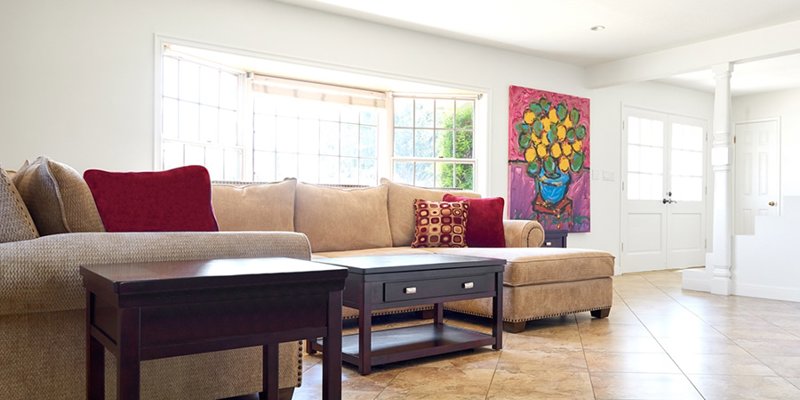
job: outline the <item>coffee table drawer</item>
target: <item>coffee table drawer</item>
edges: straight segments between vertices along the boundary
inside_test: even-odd
[[[438,279],[419,281],[395,282],[388,282],[384,284],[384,302],[403,301],[408,300],[464,294],[489,291],[492,286],[494,274],[488,274],[485,275]]]

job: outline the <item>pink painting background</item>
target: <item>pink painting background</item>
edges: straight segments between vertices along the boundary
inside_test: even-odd
[[[519,147],[517,133],[514,126],[522,120],[524,112],[534,100],[538,101],[543,96],[554,105],[564,102],[570,110],[574,107],[580,111],[580,124],[586,125],[586,136],[583,140],[583,149],[585,156],[583,168],[579,173],[570,172],[571,180],[567,195],[573,202],[573,220],[578,217],[572,227],[564,226],[547,226],[543,221],[544,229],[567,229],[573,232],[586,232],[590,231],[590,129],[590,100],[586,98],[516,86],[509,86],[509,97],[508,149],[509,169],[509,218],[529,220],[533,217],[532,201],[536,196],[536,187],[535,180],[526,174],[527,164]]]

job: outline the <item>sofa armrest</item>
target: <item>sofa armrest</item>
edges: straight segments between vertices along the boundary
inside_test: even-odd
[[[544,240],[544,230],[542,226],[538,221],[530,220],[503,220],[504,228],[506,247],[540,247]]]
[[[32,240],[0,244],[0,315],[20,314],[80,309],[85,306],[84,290],[78,267],[84,265],[115,263],[212,259],[216,258],[287,257],[310,260],[310,245],[305,235],[292,232],[171,232],[167,233],[72,233],[47,236]]]

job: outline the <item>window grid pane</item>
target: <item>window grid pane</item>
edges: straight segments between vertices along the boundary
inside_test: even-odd
[[[253,107],[254,133],[254,181],[274,181],[290,177],[297,177],[302,181],[312,183],[376,185],[378,179],[377,169],[379,110],[360,106],[334,104],[311,100],[261,93],[254,93]]]
[[[393,163],[393,177],[395,181],[426,187],[473,189],[474,185],[474,117],[475,101],[447,98],[429,98],[395,97],[394,103],[393,155],[395,159]],[[434,162],[436,158],[449,161]],[[454,160],[464,160],[463,164]]]
[[[241,180],[243,169],[243,151],[240,141],[238,124],[240,81],[240,75],[223,71],[218,67],[180,58],[172,55],[165,55],[162,59],[162,138],[162,168],[167,169],[194,164],[205,165],[213,179]]]

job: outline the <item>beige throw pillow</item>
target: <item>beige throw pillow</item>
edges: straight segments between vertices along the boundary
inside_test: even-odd
[[[282,182],[262,184],[236,185],[219,183],[220,184],[212,184],[212,204],[220,231],[294,231],[294,215],[296,179],[289,179]]]
[[[32,163],[23,165],[19,170],[14,178],[14,182],[32,217],[40,234],[45,235],[76,232],[101,232],[105,231],[93,198],[88,186],[79,173],[74,169],[64,164],[53,161],[45,157],[39,157]]]
[[[390,247],[392,243],[387,210],[387,185],[361,189],[352,189],[346,190],[328,187],[299,183],[296,190],[295,209],[295,230],[308,236],[313,252],[335,251]]]
[[[38,233],[31,217],[24,203],[7,172],[0,167],[0,222],[0,243],[30,240],[39,237]]]
[[[451,193],[459,196],[473,198],[480,198],[479,194],[473,192],[463,191],[446,191],[422,188],[413,186],[395,183],[383,177],[380,183],[388,185],[388,212],[393,246],[397,247],[410,246],[415,238],[415,210],[414,208],[415,200],[420,199],[434,201],[441,201],[443,197],[446,193]]]

